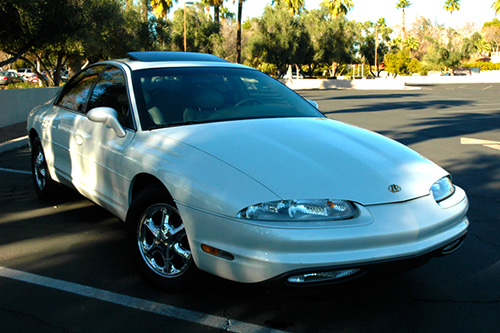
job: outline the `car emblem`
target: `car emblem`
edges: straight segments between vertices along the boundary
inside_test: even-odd
[[[389,186],[388,189],[390,192],[395,193],[399,192],[403,189],[401,187],[395,184],[393,184]]]

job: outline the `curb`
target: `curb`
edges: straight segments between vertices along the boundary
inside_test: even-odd
[[[23,147],[28,145],[28,136],[22,136],[24,137],[17,138],[0,144],[0,153],[1,153],[19,148]]]

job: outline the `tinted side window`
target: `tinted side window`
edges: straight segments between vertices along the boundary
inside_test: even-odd
[[[89,100],[87,110],[97,107],[111,107],[117,111],[119,120],[122,125],[131,128],[132,124],[129,114],[130,109],[125,80],[125,76],[121,70],[115,67],[110,67],[104,71],[96,85]]]
[[[100,72],[103,70],[104,66],[95,66],[87,69],[79,74],[74,78],[65,86],[63,91],[56,104],[57,105],[73,110],[79,111],[83,111],[84,106],[88,96],[88,94],[92,86],[97,79]]]

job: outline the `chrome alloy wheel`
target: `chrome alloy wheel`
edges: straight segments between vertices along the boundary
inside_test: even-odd
[[[141,256],[150,269],[155,273],[163,277],[170,278],[178,277],[186,272],[192,261],[191,253],[183,223],[177,211],[172,207],[166,204],[159,203],[151,206],[145,210],[137,226],[137,242]]]
[[[47,180],[47,167],[43,153],[40,147],[37,147],[38,149],[34,158],[33,165],[33,171],[36,183],[37,186],[39,190],[43,191],[45,188]]]

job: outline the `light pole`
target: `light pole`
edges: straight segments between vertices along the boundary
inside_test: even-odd
[[[192,2],[184,2],[184,52],[188,51],[187,50],[187,32],[186,13],[186,5],[191,5],[195,4]]]

